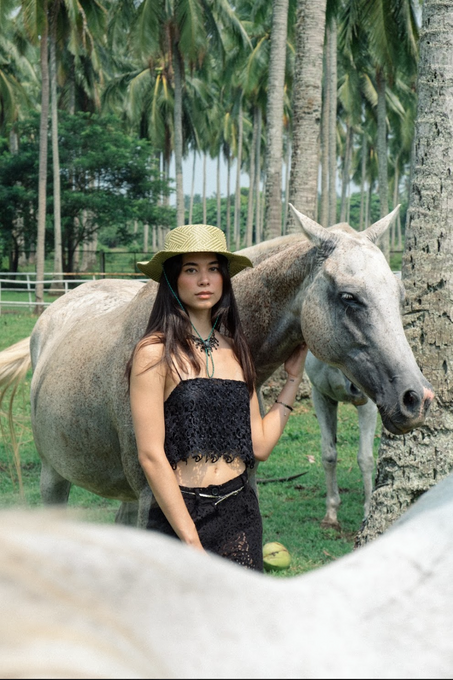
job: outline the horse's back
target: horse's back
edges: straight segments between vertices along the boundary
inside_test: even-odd
[[[142,282],[128,280],[104,279],[103,280],[89,281],[68,292],[50,305],[39,318],[32,332],[30,342],[30,348],[33,370],[37,368],[38,361],[43,352],[51,349],[50,345],[60,342],[82,319],[85,321],[105,314],[129,302],[143,286]]]
[[[150,300],[147,295],[148,287],[136,281],[104,280],[83,284],[51,305],[40,318],[31,340],[34,368],[30,394],[31,398],[31,414],[34,439],[41,458],[62,477],[103,496],[131,500],[136,497],[125,478],[122,459],[134,445],[125,371],[128,360],[138,339],[143,333],[149,313]]]

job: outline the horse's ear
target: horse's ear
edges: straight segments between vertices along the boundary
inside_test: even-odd
[[[398,213],[400,208],[400,203],[392,212],[369,227],[362,233],[370,240],[375,244],[382,235],[389,227],[392,223],[396,217]]]
[[[305,236],[316,246],[320,247],[332,238],[327,230],[315,221],[299,212],[290,202],[289,205],[297,221],[300,225]]]

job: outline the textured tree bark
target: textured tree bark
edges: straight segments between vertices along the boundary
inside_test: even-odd
[[[265,238],[273,238],[281,235],[282,231],[282,166],[283,144],[283,113],[286,54],[287,24],[289,0],[274,0],[273,7],[267,102],[266,168],[265,205],[265,213],[264,226]]]
[[[322,108],[321,131],[321,195],[320,218],[319,222],[326,228],[329,226],[329,89],[327,86],[327,59],[326,55],[327,49],[327,39],[324,54],[324,72],[323,93]]]
[[[453,59],[453,0],[440,3],[436,0],[425,0],[420,41],[420,56],[418,86],[419,97],[415,136],[414,168],[402,271],[403,280],[407,294],[403,319],[405,330],[419,366],[434,388],[436,397],[425,426],[405,436],[395,437],[384,431],[379,452],[376,485],[372,497],[370,513],[357,537],[357,545],[363,545],[385,531],[417,498],[453,470],[453,229],[451,219],[453,200]]]
[[[337,114],[337,30],[336,23],[333,19],[327,29],[327,38],[328,42],[327,57],[327,68],[329,111],[329,184],[329,214],[328,225],[331,226],[337,222],[337,197],[336,186],[337,164],[336,132]]]
[[[293,138],[289,195],[291,203],[301,212],[313,219],[316,211],[319,160],[318,156],[321,119],[323,51],[324,44],[326,0],[313,1],[309,0],[298,0],[296,23],[296,54],[294,70],[293,103]],[[286,233],[298,232],[299,228],[292,213],[288,213]]]

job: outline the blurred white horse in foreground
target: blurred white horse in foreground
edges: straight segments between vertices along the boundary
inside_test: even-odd
[[[429,491],[388,531],[372,543],[328,566],[298,577],[281,579],[251,572],[218,557],[203,554],[165,536],[116,525],[89,525],[47,512],[1,512],[0,597],[0,678],[407,678],[451,678],[453,674],[453,475]]]

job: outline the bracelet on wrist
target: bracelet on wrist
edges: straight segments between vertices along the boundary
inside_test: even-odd
[[[292,406],[290,406],[283,402],[276,399],[275,402],[275,403],[283,405],[283,406],[291,411],[293,411],[294,410]]]

